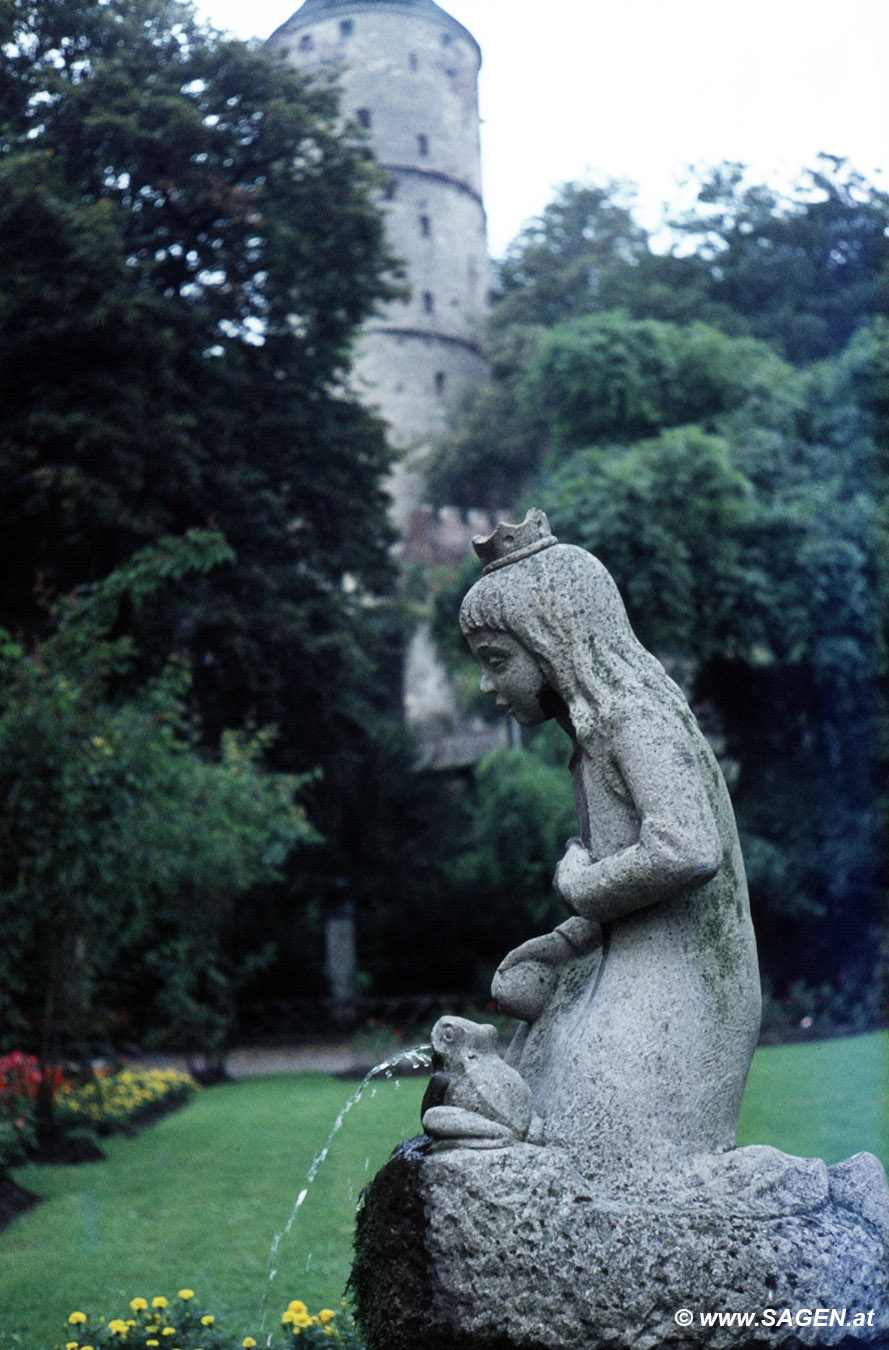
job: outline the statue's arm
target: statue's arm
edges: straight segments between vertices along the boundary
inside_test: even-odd
[[[572,842],[556,872],[555,887],[571,913],[602,923],[706,883],[716,875],[722,859],[721,839],[702,776],[712,770],[691,743],[678,744],[668,730],[627,728],[614,742],[615,759],[640,821],[638,839],[630,846],[596,862],[580,843]]]
[[[569,919],[561,923],[551,932],[529,939],[508,953],[498,967],[498,974],[504,974],[517,965],[532,960],[555,966],[561,965],[571,957],[599,945],[601,941],[601,931],[597,923],[572,915]]]

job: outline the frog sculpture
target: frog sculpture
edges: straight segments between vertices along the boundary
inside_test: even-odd
[[[494,1147],[519,1140],[533,1142],[540,1134],[540,1121],[532,1112],[530,1088],[517,1071],[505,1063],[498,1053],[496,1028],[491,1025],[480,1025],[456,1016],[440,1018],[432,1030],[433,1074],[422,1103],[421,1118],[424,1131],[442,1145],[454,1147]]]

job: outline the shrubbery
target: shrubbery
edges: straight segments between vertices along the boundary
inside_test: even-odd
[[[35,1057],[16,1051],[0,1057],[0,1173],[22,1161],[34,1142],[34,1104],[41,1080],[39,1066]]]
[[[135,1003],[134,990],[152,990],[145,998],[156,1031],[170,1027],[220,1049],[233,1021],[233,993],[248,962],[226,959],[236,900],[257,885],[275,882],[294,847],[317,838],[295,796],[306,780],[262,768],[272,736],[270,731],[224,732],[212,755],[195,742],[189,706],[191,674],[187,660],[171,657],[156,678],[135,690],[138,658],[130,639],[114,635],[118,612],[149,604],[165,587],[223,564],[232,553],[217,532],[196,530],[140,552],[102,581],[57,601],[53,633],[25,648],[0,627],[0,810],[5,842],[0,868],[0,1048],[38,1048],[44,1063],[92,1054],[108,1044],[110,1029]],[[196,1011],[193,984],[202,980],[209,990]],[[48,1123],[44,1092],[37,1103],[42,1126]]]

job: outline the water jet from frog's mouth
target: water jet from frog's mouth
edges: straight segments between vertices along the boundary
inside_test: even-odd
[[[260,1333],[264,1331],[269,1291],[278,1273],[275,1260],[281,1240],[290,1233],[319,1169],[326,1159],[333,1140],[341,1128],[347,1115],[361,1099],[368,1086],[377,1078],[392,1079],[398,1066],[405,1062],[410,1070],[432,1067],[431,1045],[423,1044],[403,1051],[373,1067],[365,1076],[339,1112],[320,1151],[315,1157],[306,1175],[305,1184],[300,1190],[284,1228],[274,1236],[270,1249],[268,1266],[269,1274],[268,1283],[261,1300],[259,1313]],[[273,1332],[269,1332],[266,1344],[270,1345]]]

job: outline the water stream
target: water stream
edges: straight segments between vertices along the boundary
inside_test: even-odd
[[[290,1233],[319,1169],[328,1156],[332,1142],[340,1130],[348,1114],[361,1099],[369,1085],[377,1078],[392,1079],[398,1066],[405,1062],[410,1069],[430,1068],[431,1064],[431,1046],[426,1044],[407,1049],[373,1067],[346,1101],[333,1123],[321,1149],[315,1157],[305,1177],[305,1183],[298,1194],[287,1222],[281,1231],[275,1234],[270,1247],[268,1268],[269,1274],[268,1283],[261,1299],[259,1321],[261,1335],[265,1329],[268,1297],[277,1274],[276,1258],[281,1241]],[[273,1333],[269,1331],[265,1345],[270,1346]]]

